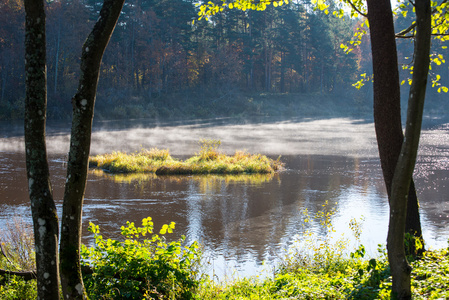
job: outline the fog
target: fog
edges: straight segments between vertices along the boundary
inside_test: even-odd
[[[232,153],[236,150],[244,150],[270,155],[338,155],[372,157],[377,155],[377,151],[373,123],[346,118],[335,118],[333,119],[308,119],[297,121],[267,121],[254,123],[238,124],[221,120],[203,121],[198,123],[182,124],[174,127],[170,124],[157,126],[140,121],[133,124],[126,121],[97,122],[93,129],[91,148],[92,155],[118,151],[133,152],[141,149],[154,147],[168,149],[172,155],[191,155],[198,151],[200,139],[214,139],[221,140],[220,150],[227,153]],[[47,136],[47,150],[49,154],[62,154],[68,152],[70,140],[68,126],[60,125],[48,125]],[[12,136],[15,130],[0,133],[0,151],[13,152],[24,152],[24,141],[22,136]],[[121,129],[130,125],[134,128]]]

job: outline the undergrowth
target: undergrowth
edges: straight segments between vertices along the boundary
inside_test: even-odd
[[[151,216],[142,220],[142,227],[135,227],[134,223],[127,222],[127,226],[121,226],[121,234],[125,239],[121,241],[109,239],[104,240],[100,233],[98,225],[91,223],[88,230],[94,234],[95,246],[88,248],[84,245],[81,252],[82,264],[91,271],[84,273],[85,286],[90,299],[193,299],[201,282],[200,265],[201,252],[197,241],[188,246],[184,246],[184,236],[179,240],[168,243],[163,235],[174,232],[175,223],[163,225],[158,235],[153,233],[153,224]]]
[[[90,299],[390,299],[391,279],[385,247],[379,245],[378,254],[375,258],[366,257],[365,247],[359,244],[351,250],[343,236],[335,237],[331,220],[334,212],[325,205],[322,211],[310,217],[308,210],[304,210],[304,224],[318,223],[326,234],[318,235],[311,231],[299,237],[270,277],[253,277],[236,279],[232,281],[217,281],[201,272],[201,254],[200,247],[196,242],[188,246],[184,245],[184,238],[171,242],[166,242],[165,235],[174,231],[174,223],[163,225],[158,234],[153,233],[154,226],[151,218],[143,219],[141,228],[129,222],[121,228],[123,238],[119,240],[103,239],[98,226],[91,223],[89,229],[94,234],[95,244],[89,248],[83,245],[82,252],[83,277]],[[424,252],[423,257],[412,262],[412,291],[414,299],[449,299],[449,248]],[[24,252],[26,264],[20,264],[20,245],[28,245],[32,235],[30,226],[20,226],[19,221],[14,221],[19,225],[9,226],[7,230],[2,230],[1,241],[5,255],[0,255],[0,268],[19,271],[34,264],[33,252],[32,248]],[[0,276],[0,299],[36,299],[36,280],[26,281],[16,276]],[[359,221],[351,219],[350,226],[357,241],[359,241],[361,226]],[[20,239],[13,243],[10,239]]]
[[[0,242],[1,246],[0,259],[0,269],[11,271],[31,271],[35,269],[34,241],[32,227],[31,225],[26,223],[19,217],[15,216],[2,229],[0,233]],[[34,299],[37,297],[36,284],[36,280],[24,281],[21,277],[10,275],[0,275],[0,299],[8,300],[19,299]]]
[[[354,249],[350,249],[348,241],[342,236],[335,238],[335,230],[332,224],[332,216],[335,212],[326,203],[321,211],[312,216],[304,209],[304,225],[317,222],[325,234],[319,235],[306,229],[305,234],[298,237],[271,277],[262,279],[258,277],[244,278],[220,282],[209,280],[203,285],[199,294],[201,299],[351,299],[390,299],[391,279],[386,250],[382,245],[378,245],[378,255],[374,258],[366,257],[365,247],[359,243]],[[414,299],[447,299],[449,295],[447,288],[449,284],[449,248],[426,252],[423,259],[412,262],[413,269],[412,276],[412,288]],[[357,242],[360,243],[361,224],[358,220],[352,219],[349,225]]]

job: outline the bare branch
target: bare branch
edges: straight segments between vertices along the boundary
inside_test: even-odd
[[[408,33],[416,28],[416,22],[413,22],[409,27],[403,30],[396,34],[395,35],[396,38],[408,38],[413,37],[411,36],[404,36]],[[414,34],[413,36],[414,37]]]
[[[22,272],[18,271],[12,271],[1,269],[0,270],[0,275],[12,275],[21,277],[26,281],[34,279],[36,279],[36,272],[34,271],[26,271]]]

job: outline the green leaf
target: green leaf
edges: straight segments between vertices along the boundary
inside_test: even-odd
[[[168,225],[166,224],[164,224],[161,229],[160,232],[160,234],[166,234],[168,227]]]

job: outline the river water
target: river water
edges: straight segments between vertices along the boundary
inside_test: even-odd
[[[351,247],[357,244],[349,225],[352,220],[356,220],[362,232],[360,242],[365,245],[370,255],[376,255],[377,244],[385,244],[388,222],[388,205],[377,153],[373,123],[365,120],[337,118],[331,119],[274,120],[268,119],[244,122],[227,119],[164,123],[156,123],[145,120],[99,122],[95,124],[92,139],[91,154],[105,153],[119,150],[132,152],[151,147],[168,148],[173,156],[182,158],[199,150],[198,142],[201,138],[222,140],[221,151],[231,154],[236,150],[246,150],[252,153],[261,153],[277,158],[280,154],[287,170],[274,175],[238,176],[196,176],[112,175],[96,170],[90,170],[85,198],[83,222],[84,243],[92,241],[86,229],[90,221],[99,224],[104,237],[116,237],[120,226],[131,220],[137,224],[148,215],[153,218],[156,230],[166,223],[177,222],[173,238],[185,235],[188,242],[196,240],[203,244],[206,270],[219,278],[254,275],[261,271],[268,275],[293,240],[303,240],[307,231],[323,237],[327,232],[313,216],[318,212],[333,210],[331,218],[337,239],[344,235]],[[449,124],[439,120],[433,120],[424,127],[414,179],[419,195],[424,236],[428,247],[446,247],[449,236]],[[14,216],[19,216],[30,222],[30,213],[26,180],[22,126],[3,123],[0,132],[0,229]],[[69,143],[68,124],[48,124],[48,151],[55,199],[60,212],[65,178],[65,161]]]

